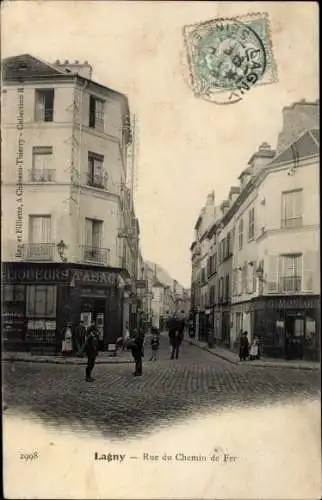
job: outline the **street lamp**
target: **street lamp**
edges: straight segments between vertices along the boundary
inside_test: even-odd
[[[256,275],[260,281],[263,281],[264,270],[262,264],[260,263],[256,270]]]
[[[67,245],[65,244],[63,240],[62,240],[56,245],[58,253],[62,261],[65,262],[67,261],[67,259],[64,255],[65,250],[67,249]]]

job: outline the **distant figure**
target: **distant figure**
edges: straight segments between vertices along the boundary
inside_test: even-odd
[[[133,374],[135,376],[141,376],[142,374],[142,357],[144,357],[144,335],[137,332],[133,343],[131,347],[132,353],[135,363],[135,370]]]
[[[170,323],[169,332],[169,336],[171,348],[171,358],[169,359],[178,359],[180,346],[183,339],[184,328],[184,324],[176,315],[172,318],[172,322]]]
[[[96,358],[98,353],[99,341],[99,332],[96,326],[96,322],[92,320],[91,324],[87,330],[86,338],[85,343],[83,350],[87,353],[87,363],[85,380],[88,382],[93,382],[95,379],[91,375],[93,369],[95,365]]]
[[[160,343],[160,339],[158,333],[154,333],[151,340],[151,347],[152,351],[151,352],[151,356],[150,361],[154,360],[155,362],[157,359],[157,357]]]
[[[126,350],[127,346],[127,343],[130,338],[130,335],[129,326],[127,322],[126,324],[124,338],[124,340],[122,344],[122,349],[123,351]]]
[[[241,336],[240,341],[239,355],[240,361],[245,361],[246,359],[249,355],[249,343],[247,335],[248,335],[247,331],[244,331]]]
[[[250,347],[250,360],[260,359],[259,348],[259,342],[257,337],[254,337],[253,341]]]

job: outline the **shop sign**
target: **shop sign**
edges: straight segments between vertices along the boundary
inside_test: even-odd
[[[117,281],[117,273],[113,273],[108,271],[82,270],[73,270],[72,273],[73,279],[77,282],[84,284],[112,285],[116,285]]]
[[[276,309],[312,309],[320,307],[319,298],[294,297],[296,298],[283,298],[275,300],[269,300],[267,305],[271,308]]]
[[[147,287],[147,281],[145,280],[136,280],[136,289],[146,289]]]
[[[3,282],[16,283],[33,283],[42,282],[40,283],[49,282],[53,283],[58,282],[64,282],[68,281],[69,277],[69,273],[68,269],[56,268],[51,268],[41,267],[37,268],[33,267],[29,268],[28,267],[24,268],[18,267],[20,268],[7,269],[3,269],[2,276]]]

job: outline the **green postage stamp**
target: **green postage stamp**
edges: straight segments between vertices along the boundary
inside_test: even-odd
[[[219,104],[226,104],[239,101],[252,87],[277,82],[277,70],[273,52],[268,15],[264,13],[254,13],[247,15],[231,18],[216,19],[183,27],[184,38],[189,69],[190,85],[195,95]]]

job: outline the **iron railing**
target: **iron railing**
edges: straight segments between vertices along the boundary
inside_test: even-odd
[[[53,182],[55,181],[55,177],[56,171],[53,169],[31,169],[33,170],[29,170],[29,181],[32,182],[37,182],[41,183],[46,182]]]
[[[35,120],[38,122],[52,122],[54,117],[54,109],[52,108],[46,108],[44,109],[36,109],[35,114]]]
[[[297,292],[301,291],[302,280],[300,276],[291,276],[289,277],[285,276],[281,276],[279,279],[279,291],[282,292]]]
[[[86,245],[81,246],[82,252],[82,261],[92,263],[106,265],[109,263],[110,249],[108,249],[97,247]]]
[[[23,259],[30,261],[52,261],[54,257],[55,244],[51,243],[27,243],[22,245],[22,251]]]
[[[99,174],[93,174],[89,173],[87,177],[87,185],[93,187],[101,189],[107,189],[108,176],[106,172]]]

